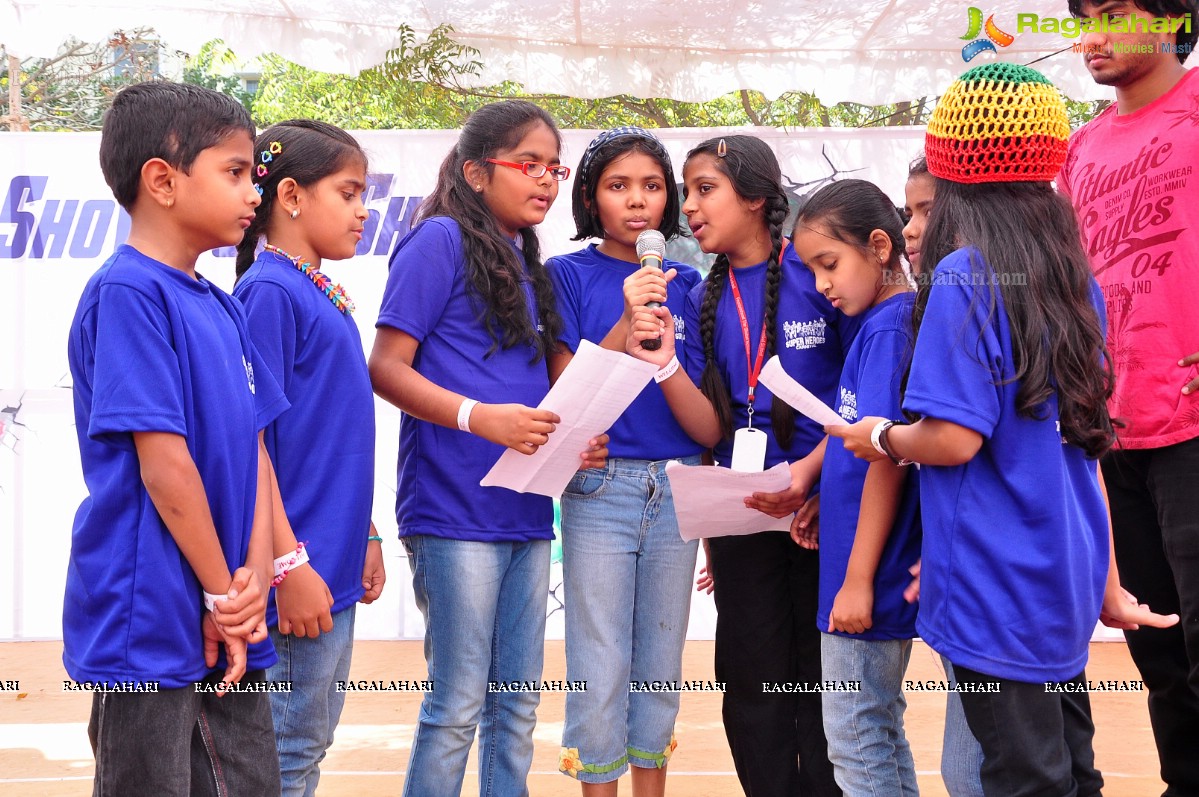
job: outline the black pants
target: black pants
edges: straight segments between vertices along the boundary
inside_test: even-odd
[[[1103,779],[1095,768],[1092,742],[1094,731],[1087,692],[1050,692],[1044,683],[1028,683],[995,678],[953,663],[953,669],[958,684],[997,685],[999,692],[962,692],[961,701],[970,730],[982,747],[984,759],[981,774],[984,794],[988,797],[1091,797],[1101,794]],[[1085,683],[1085,672],[1063,685]]]
[[[94,693],[88,733],[96,760],[93,797],[261,797],[280,794],[280,773],[268,693],[262,692],[225,693],[222,697],[189,686],[152,693]],[[247,672],[240,683],[247,685],[265,682],[265,670]],[[224,673],[214,672],[201,683],[214,685]]]
[[[1148,691],[1149,711],[1167,797],[1199,797],[1199,439],[1157,449],[1113,451],[1101,462],[1112,509],[1116,555],[1124,587],[1159,614],[1180,613],[1180,624],[1168,629],[1146,628],[1125,632],[1129,650]]]
[[[737,774],[747,797],[839,796],[823,730],[821,693],[767,693],[763,683],[821,683],[820,635],[815,623],[818,593],[818,553],[797,547],[785,532],[763,532],[756,535],[710,539],[711,563],[717,618],[715,648],[715,673],[718,681],[726,683],[722,715]]]

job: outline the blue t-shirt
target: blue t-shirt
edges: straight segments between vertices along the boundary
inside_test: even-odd
[[[905,293],[890,298],[867,311],[845,361],[837,393],[837,412],[850,423],[869,416],[900,419],[900,386],[912,348],[911,321],[914,293]],[[826,449],[821,478],[820,561],[818,628],[827,632],[832,605],[843,584],[857,529],[864,485],[869,463],[846,451],[842,439],[830,436]],[[905,479],[896,516],[876,570],[871,628],[862,634],[835,633],[861,639],[908,639],[915,636],[916,606],[904,600],[902,592],[913,581],[909,569],[921,556],[918,472],[915,467],[905,468]]]
[[[784,370],[827,404],[832,405],[845,354],[858,327],[858,320],[840,314],[816,288],[814,278],[789,244],[784,248],[776,321],[776,350]],[[730,282],[727,278],[716,311],[714,330],[714,354],[722,380],[730,389],[734,431],[747,425],[749,363],[747,359],[743,333]],[[779,447],[770,424],[772,393],[760,383],[755,389],[754,427],[768,433],[765,467],[805,457],[824,437],[823,427],[800,413],[796,413],[796,431],[789,448]],[[764,317],[767,262],[734,270],[746,312],[752,357],[756,358]],[[698,387],[706,363],[699,319],[707,281],[691,290],[684,311],[685,328],[690,331],[685,342],[687,373]],[[722,439],[713,450],[717,463],[726,466],[731,462],[732,439]]]
[[[517,403],[536,408],[548,390],[548,372],[544,358],[533,361],[534,349],[526,344],[490,351],[495,344],[480,317],[482,305],[468,285],[462,240],[457,221],[447,217],[433,217],[421,223],[401,240],[392,255],[378,323],[408,333],[420,343],[413,362],[415,370],[436,385],[486,403]],[[397,508],[399,536],[425,535],[462,540],[511,542],[553,538],[553,506],[550,498],[497,487],[481,487],[480,481],[506,449],[479,436],[404,415],[400,429]],[[538,318],[531,283],[525,282],[525,295],[531,317]]]
[[[84,479],[89,492],[75,516],[64,603],[64,666],[75,681],[159,681],[162,688],[184,688],[207,674],[201,646],[202,588],[156,510],[144,486],[132,433],[163,432],[182,435],[198,470],[229,571],[245,564],[256,499],[259,431],[288,407],[286,400],[267,369],[253,370],[258,358],[247,332],[241,304],[198,275],[196,280],[123,244],[87,283],[71,325],[68,356],[74,387],[74,408]],[[248,669],[263,669],[277,660],[269,641],[250,646]]]
[[[354,605],[363,595],[362,576],[373,498],[375,428],[373,394],[359,331],[352,317],[338,310],[310,278],[284,257],[264,250],[238,282],[233,293],[245,306],[248,327],[263,369],[268,370],[283,389],[291,407],[266,428],[265,443],[277,474],[282,502],[297,539],[306,543],[311,565],[325,581],[332,594],[334,613]],[[267,619],[272,627],[278,622],[274,598],[269,601]]]
[[[625,278],[639,269],[639,264],[623,261],[604,254],[593,244],[572,254],[551,258],[547,264],[554,282],[558,308],[564,325],[560,340],[573,352],[577,352],[580,341],[586,339],[598,345],[621,317],[624,308],[623,285]],[[609,430],[609,455],[614,458],[657,460],[687,457],[701,453],[702,447],[690,438],[675,419],[658,383],[650,382]],[[686,356],[685,341],[688,333],[682,313],[687,294],[703,280],[700,273],[690,265],[666,260],[663,270],[678,269],[678,275],[668,284],[667,305],[674,317],[676,349],[681,364]]]
[[[923,639],[954,663],[997,677],[1031,683],[1072,678],[1082,671],[1087,660],[1089,639],[1099,614],[1108,568],[1108,518],[1095,467],[1079,447],[1065,443],[1059,431],[1056,395],[1046,402],[1041,420],[1017,416],[1012,341],[1003,299],[977,249],[959,249],[939,262],[919,332],[903,407],[909,412],[954,423],[978,432],[985,439],[979,452],[965,465],[921,467],[920,485],[924,540],[918,632]],[[1093,281],[1093,302],[1105,326],[1102,298]]]

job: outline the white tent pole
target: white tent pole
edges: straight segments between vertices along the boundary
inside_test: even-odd
[[[7,121],[10,131],[29,131],[29,121],[22,115],[20,69],[20,59],[16,56],[9,54],[8,59],[9,85],[9,115],[5,117],[0,117],[0,121]]]

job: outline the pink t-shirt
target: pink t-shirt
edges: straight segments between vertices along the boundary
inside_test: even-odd
[[[1199,350],[1199,173],[1199,70],[1191,69],[1169,92],[1133,114],[1119,115],[1114,104],[1070,138],[1067,161],[1057,181],[1076,209],[1091,264],[1104,295],[1108,319],[1108,342],[1116,374],[1115,392],[1110,404],[1111,415],[1127,425],[1118,431],[1120,446],[1133,449],[1157,448],[1199,437],[1199,392],[1183,395],[1180,388],[1199,373],[1199,367],[1178,367],[1178,360]]]

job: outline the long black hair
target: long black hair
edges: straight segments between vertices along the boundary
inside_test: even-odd
[[[354,163],[360,163],[366,171],[367,157],[358,142],[349,134],[334,125],[310,119],[293,119],[270,126],[257,136],[254,147],[254,182],[261,191],[262,202],[256,209],[254,219],[237,248],[235,271],[239,280],[254,262],[258,241],[268,227],[280,184],[283,179],[291,178],[302,187],[308,187]]]
[[[1047,182],[1004,182],[965,184],[937,178],[934,205],[922,244],[924,262],[935,263],[962,246],[975,246],[982,259],[973,266],[984,269],[984,280],[998,286],[1011,331],[1017,415],[1027,418],[1044,419],[1045,402],[1056,393],[1061,433],[1066,441],[1083,449],[1088,457],[1097,458],[1114,445],[1115,433],[1107,407],[1115,378],[1100,322],[1092,301],[1092,274],[1072,206]],[[915,304],[913,327],[918,330],[934,280],[921,280]],[[995,312],[995,293],[991,293],[991,313]]]
[[[457,142],[441,164],[434,192],[422,202],[415,221],[444,215],[458,222],[463,242],[467,283],[480,305],[479,318],[495,343],[490,352],[526,343],[534,348],[533,363],[555,349],[563,324],[555,305],[552,283],[541,259],[538,237],[531,226],[519,231],[525,263],[524,270],[505,233],[479,193],[474,191],[464,175],[464,164],[469,162],[491,174],[496,167],[486,161],[501,150],[515,148],[530,130],[540,124],[547,126],[561,147],[561,135],[549,114],[533,103],[520,100],[507,100],[482,106],[467,118]],[[527,279],[532,282],[541,329],[528,312],[523,286]]]
[[[686,161],[703,154],[710,155],[721,172],[728,177],[736,193],[746,201],[764,200],[762,215],[771,240],[766,279],[766,317],[764,323],[767,336],[767,357],[776,352],[777,327],[776,322],[782,272],[783,227],[789,211],[788,199],[782,185],[781,168],[771,148],[759,139],[745,135],[730,135],[706,140],[688,153]],[[727,254],[720,252],[707,277],[704,296],[700,311],[700,332],[706,360],[699,387],[713,405],[724,437],[728,439],[733,435],[730,388],[722,381],[716,362],[714,332],[717,309],[731,268]],[[772,402],[771,420],[776,439],[781,447],[788,447],[795,432],[795,411],[785,402],[777,399]]]

